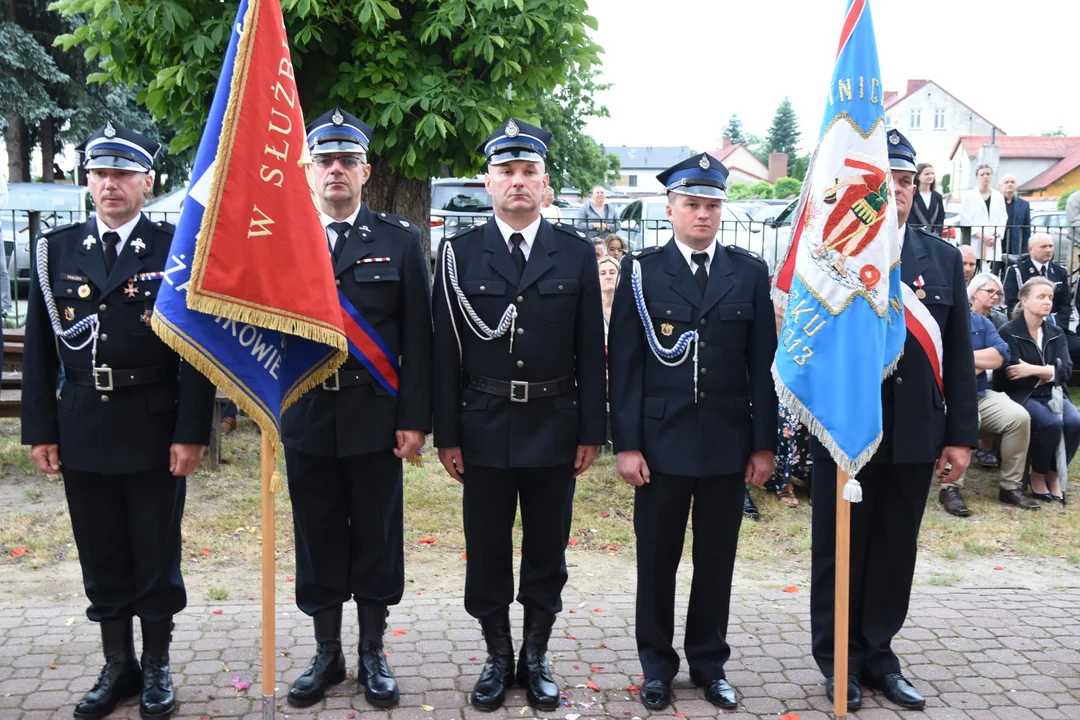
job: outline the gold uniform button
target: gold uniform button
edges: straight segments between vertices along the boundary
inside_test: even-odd
[[[99,311],[101,312],[105,312],[107,309],[107,307],[104,303],[99,305]]]
[[[523,368],[524,367],[524,363],[522,360],[518,360],[515,365],[519,368]]]

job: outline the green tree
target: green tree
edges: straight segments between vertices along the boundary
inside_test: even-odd
[[[1056,129],[1045,131],[1041,133],[1042,136],[1059,137],[1065,137],[1066,133],[1064,130],[1063,126],[1058,126]]]
[[[563,187],[573,187],[585,196],[594,185],[613,185],[619,178],[619,159],[613,155],[605,155],[602,148],[584,130],[589,118],[610,116],[607,108],[596,101],[597,95],[610,88],[611,84],[598,84],[596,80],[597,72],[572,68],[567,80],[554,94],[546,94],[539,97],[535,111],[541,127],[553,134],[548,146],[546,168],[557,195]]]
[[[567,82],[570,69],[585,71],[598,64],[601,50],[588,35],[597,23],[587,12],[587,0],[282,0],[301,103],[309,119],[339,105],[357,114],[375,128],[369,151],[373,175],[363,193],[373,207],[404,215],[427,231],[430,208],[430,177],[440,175],[471,176],[481,168],[482,158],[473,149],[510,115],[535,121],[537,100]],[[155,119],[176,131],[169,148],[179,152],[197,143],[219,74],[237,3],[218,0],[147,2],[140,0],[56,0],[53,6],[66,16],[84,15],[87,22],[57,41],[65,48],[79,46],[99,62],[100,70],[90,80],[112,80],[134,88]]]
[[[773,197],[780,199],[790,198],[798,195],[801,191],[802,185],[802,181],[791,177],[782,177],[777,180],[773,189]]]
[[[750,187],[751,197],[759,199],[770,199],[774,198],[774,190],[773,186],[763,179]]]
[[[808,171],[810,156],[808,155],[802,155],[796,159],[790,170],[789,176],[803,182],[807,171]]]
[[[798,126],[798,122],[789,98],[785,97],[778,107],[776,111],[765,142],[766,152],[782,152],[787,154],[788,158],[787,170],[790,175],[797,157],[798,147],[801,136]]]
[[[1075,191],[1070,191],[1063,194],[1059,199],[1057,205],[1057,210],[1062,211],[1066,209],[1066,205],[1069,198]]]
[[[733,183],[727,187],[726,193],[728,201],[737,201],[749,199],[751,196],[750,186],[745,183]]]
[[[744,142],[744,137],[742,127],[742,122],[737,113],[733,113],[730,117],[727,125],[723,131],[723,135],[730,138],[732,144],[739,144]]]
[[[942,176],[941,181],[940,191],[942,195],[946,197],[950,194],[951,188],[951,173],[947,173]]]

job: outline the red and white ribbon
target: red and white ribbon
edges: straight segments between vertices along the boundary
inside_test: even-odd
[[[904,301],[906,328],[916,339],[924,351],[931,365],[938,386],[944,399],[943,378],[942,374],[943,360],[943,348],[940,330],[936,321],[914,291],[906,283],[901,283]],[[917,285],[921,284],[922,276],[915,281]]]

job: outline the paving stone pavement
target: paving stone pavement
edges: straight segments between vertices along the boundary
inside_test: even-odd
[[[317,718],[321,720],[452,720],[544,718],[644,718],[649,714],[626,688],[641,681],[633,634],[634,597],[630,594],[566,595],[566,608],[555,625],[549,652],[557,679],[565,689],[566,706],[550,713],[528,709],[522,689],[510,690],[507,706],[499,713],[481,713],[467,706],[467,696],[484,662],[483,642],[477,623],[465,613],[460,597],[411,595],[390,613],[387,648],[402,691],[401,706],[388,712],[368,707],[353,677],[356,650],[348,652],[350,676],[315,707],[297,711],[283,702],[289,683],[303,671],[314,648],[310,621],[289,604],[277,607],[277,718]],[[895,643],[907,675],[928,698],[925,712],[904,712],[869,690],[858,719],[915,718],[993,720],[1080,720],[1080,588],[1047,590],[917,587],[913,595],[908,623]],[[684,665],[675,683],[675,704],[664,717],[776,718],[789,712],[808,720],[831,717],[821,677],[809,653],[808,592],[774,591],[738,592],[733,599],[729,638],[734,653],[727,666],[728,677],[741,694],[739,711],[720,714],[690,682]],[[93,684],[101,664],[97,626],[86,621],[82,605],[56,604],[0,608],[0,719],[71,718],[74,701]],[[261,718],[259,603],[252,601],[190,606],[176,620],[171,665],[180,700],[176,718]],[[344,644],[355,649],[357,631],[355,613],[346,613]],[[111,717],[139,718],[137,699],[125,701]],[[520,638],[521,613],[518,606],[511,612],[516,636]],[[677,604],[677,634],[686,610],[685,596]],[[234,689],[234,678],[252,683],[247,690]]]

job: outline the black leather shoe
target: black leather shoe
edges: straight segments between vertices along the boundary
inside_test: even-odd
[[[744,517],[755,521],[760,520],[760,514],[757,507],[753,502],[751,498],[749,486],[747,485],[744,491],[744,500],[743,513]]]
[[[342,606],[338,605],[321,611],[312,616],[317,644],[316,652],[305,671],[291,686],[287,696],[287,703],[294,707],[307,707],[321,700],[329,686],[343,682],[346,676],[346,665],[341,646],[340,635],[342,619]]]
[[[105,663],[94,686],[75,704],[74,717],[81,720],[97,720],[106,716],[114,710],[119,700],[139,694],[142,687],[142,673],[134,651],[132,622],[131,618],[123,620],[115,620],[101,623],[102,644]]]
[[[860,710],[862,702],[862,690],[855,676],[849,676],[848,681],[846,701],[848,712]],[[834,700],[834,678],[829,676],[826,680],[826,695],[831,704]]]
[[[495,711],[503,705],[506,689],[514,684],[514,657],[508,608],[480,619],[488,655],[480,676],[474,686],[471,696],[471,704],[475,709],[483,711]]]
[[[140,702],[140,716],[145,720],[153,720],[170,717],[175,709],[176,699],[169,666],[169,649],[173,624],[171,620],[159,621],[150,621],[143,619],[141,623],[143,636],[142,671],[142,690]]]
[[[705,699],[714,705],[723,709],[735,709],[738,705],[738,699],[737,692],[726,679],[715,679],[705,684]]]
[[[398,685],[388,665],[383,645],[383,637],[386,627],[387,607],[359,607],[358,611],[360,632],[358,679],[365,688],[365,697],[369,703],[376,707],[383,708],[393,707],[399,702],[400,696]]]
[[[882,692],[888,700],[905,709],[922,709],[925,705],[925,698],[899,673],[890,673],[878,678],[870,678],[868,684]]]
[[[647,708],[654,711],[658,711],[666,709],[671,704],[671,690],[669,684],[657,679],[645,679],[640,690],[640,699],[643,705]]]
[[[560,700],[558,685],[554,681],[546,655],[548,641],[555,618],[554,613],[527,607],[524,613],[524,623],[523,642],[517,668],[517,683],[525,688],[529,705],[538,709],[553,710],[558,708]]]
[[[954,486],[949,486],[941,489],[939,493],[939,501],[943,508],[946,512],[957,517],[969,517],[971,514],[960,493],[960,489]]]
[[[1016,506],[1028,510],[1039,510],[1040,506],[1037,502],[1026,496],[1021,490],[1017,489],[1011,490],[999,489],[999,501],[1002,503]]]

